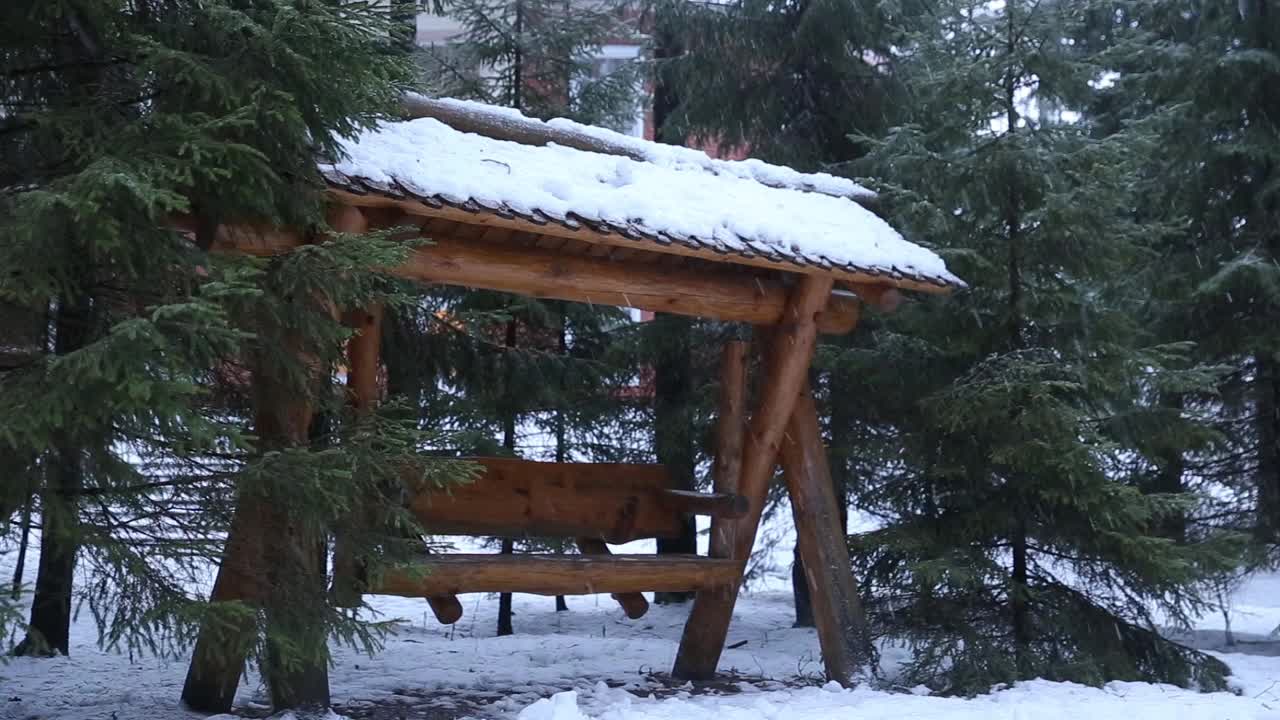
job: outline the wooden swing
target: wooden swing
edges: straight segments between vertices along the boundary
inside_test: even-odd
[[[579,302],[614,305],[753,325],[762,370],[753,410],[747,411],[748,342],[730,341],[723,348],[713,481],[710,494],[674,490],[662,466],[536,462],[509,458],[474,458],[484,469],[474,483],[446,493],[412,496],[409,508],[433,533],[507,537],[556,536],[576,539],[582,555],[429,555],[427,572],[388,572],[365,592],[428,598],[440,622],[453,623],[462,615],[457,593],[522,592],[552,595],[612,593],[632,619],[649,607],[641,591],[697,591],[672,673],[678,679],[709,679],[715,672],[775,468],[781,465],[791,503],[827,677],[848,685],[865,662],[866,630],[807,374],[818,334],[853,331],[864,304],[891,311],[901,289],[941,294],[963,284],[941,267],[899,262],[862,264],[793,242],[771,242],[718,229],[708,237],[682,234],[644,217],[617,217],[503,201],[500,191],[464,195],[447,175],[450,165],[416,174],[369,167],[367,158],[322,168],[330,186],[330,226],[346,234],[413,224],[430,240],[393,272],[407,279]],[[756,164],[712,162],[641,141],[563,122],[549,124],[474,104],[414,98],[410,110],[441,145],[419,149],[429,165],[435,150],[474,154],[469,162],[507,166],[496,182],[516,182],[526,163],[592,161],[598,169],[603,153],[646,172],[669,172],[673,181],[722,183],[728,195],[743,189],[742,182],[767,187],[769,202],[824,208],[835,226],[847,221],[848,243],[858,245],[860,232],[888,227],[856,203],[867,195],[845,181]],[[349,388],[354,406],[365,411],[377,402],[379,309],[355,307],[346,318],[358,331],[349,345]],[[676,535],[690,513],[712,518],[709,556],[611,555],[606,544]],[[286,252],[302,243],[295,233],[222,228],[215,245],[222,251],[267,254]],[[886,254],[925,252],[890,233]],[[630,182],[631,167],[618,166],[619,183]],[[225,675],[198,682],[228,684]]]

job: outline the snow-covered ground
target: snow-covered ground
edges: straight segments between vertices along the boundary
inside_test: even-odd
[[[497,598],[482,595],[462,596],[465,615],[455,627],[438,626],[423,600],[377,597],[374,606],[386,616],[404,620],[383,653],[371,658],[340,648],[330,677],[336,709],[354,718],[505,718],[523,720],[873,720],[998,718],[1016,720],[1280,720],[1280,643],[1265,636],[1280,623],[1280,576],[1252,578],[1232,599],[1232,626],[1241,642],[1234,652],[1216,653],[1231,666],[1238,693],[1201,694],[1176,687],[1114,682],[1101,689],[1035,680],[970,700],[823,686],[815,632],[792,628],[791,599],[782,573],[767,577],[740,601],[721,668],[744,681],[724,683],[709,693],[671,686],[651,674],[669,671],[688,608],[654,606],[641,621],[628,621],[608,596],[570,597],[570,613],[555,613],[552,598],[516,595],[515,636],[495,638]],[[201,717],[183,710],[176,702],[186,668],[185,659],[134,658],[98,651],[93,621],[85,611],[75,622],[71,658],[15,659],[0,665],[0,717],[4,719],[131,720]],[[242,684],[236,712],[263,715],[265,696],[255,677]],[[1203,618],[1197,640],[1212,647],[1225,621],[1217,614]],[[775,532],[774,567],[785,572],[791,544],[786,532]],[[903,648],[884,647],[883,660],[888,675],[905,656]],[[13,559],[0,555],[0,572]]]

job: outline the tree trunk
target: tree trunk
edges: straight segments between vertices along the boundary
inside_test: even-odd
[[[567,456],[567,426],[565,408],[565,396],[567,389],[568,339],[567,314],[565,303],[559,303],[560,326],[558,344],[561,366],[558,380],[559,388],[554,426],[556,444],[555,459],[556,463],[565,463]],[[565,596],[558,594],[555,598],[555,612],[564,612],[569,610]]]
[[[671,120],[679,102],[675,87],[663,62],[678,56],[680,51],[674,35],[667,27],[661,18],[655,18],[654,43],[653,56],[658,65],[655,79],[652,106],[653,130],[653,139],[657,142],[662,142],[683,145],[683,138],[673,138],[674,129]]]
[[[1012,560],[1009,594],[1012,628],[1019,678],[1027,679],[1031,637],[1028,577],[1028,527],[1025,517],[1014,508],[1016,517],[1010,530],[1010,541]],[[1022,314],[1021,253],[1021,198],[1015,185],[1010,185],[1008,192],[1005,221],[1008,243],[1007,271],[1008,275],[1008,320],[1009,346],[1012,351],[1024,348],[1024,322]],[[1011,68],[1005,75],[1005,105],[1007,133],[1013,134],[1018,131],[1019,114],[1016,95],[1019,79]],[[1006,9],[1007,52],[1011,57],[1017,50],[1017,30],[1013,8]],[[1014,482],[1027,482],[1026,478],[1016,478]]]
[[[1185,462],[1181,448],[1171,447],[1158,450],[1153,458],[1157,466],[1154,477],[1141,489],[1149,493],[1181,494],[1185,489],[1183,479],[1185,471]],[[1183,512],[1176,512],[1161,518],[1153,531],[1158,535],[1175,541],[1180,544],[1186,542],[1187,518]],[[1165,393],[1159,398],[1158,406],[1173,413],[1180,413],[1184,405],[1184,397],[1177,393]]]
[[[265,618],[266,650],[261,669],[275,709],[327,710],[330,701],[327,670],[329,658],[326,631],[322,619],[328,611],[328,594],[325,588],[325,534],[290,512],[290,498],[277,496],[281,489],[269,487],[258,493],[240,491],[210,600],[217,614],[205,619],[196,642],[181,698],[193,710],[223,714],[230,709],[244,664],[258,636],[257,617]],[[293,352],[308,366],[314,361],[298,338],[282,333],[284,341],[266,331],[264,336],[276,343],[259,351],[253,373],[254,429],[260,453],[307,446],[312,425],[314,384],[310,380],[304,388],[276,374],[266,352]],[[278,330],[264,317],[263,331]],[[238,612],[245,606],[255,612]]]
[[[692,324],[689,319],[660,313],[653,321],[653,329],[659,344],[655,369],[655,419],[654,442],[657,460],[668,472],[676,489],[695,490],[697,453],[694,435],[692,402],[693,388],[693,369],[691,340]],[[657,554],[697,554],[696,526],[693,517],[686,517],[679,538],[657,539]],[[655,592],[654,601],[659,604],[689,602],[693,594],[688,592]]]
[[[23,578],[25,570],[25,562],[28,549],[31,524],[31,516],[33,497],[29,496],[22,509],[20,519],[20,537],[13,577],[11,591],[11,599],[16,600],[20,599]]]
[[[268,497],[264,509],[266,527],[270,529],[271,540],[262,544],[263,563],[269,590],[262,599],[266,624],[267,649],[263,671],[275,711],[290,709],[327,709],[330,703],[327,634],[320,620],[327,611],[325,533],[318,533],[288,508],[287,498]],[[315,392],[315,388],[301,389],[263,369],[270,363],[261,361],[254,378],[255,404],[255,433],[264,452],[308,446],[314,426],[327,420],[316,416],[309,392]]]
[[[1259,540],[1266,543],[1274,543],[1280,540],[1280,361],[1275,357],[1264,353],[1257,356],[1256,401],[1257,435],[1259,446],[1256,484],[1257,492],[1256,526]]]
[[[692,323],[689,319],[658,313],[653,320],[662,343],[655,369],[655,452],[658,462],[666,467],[677,489],[693,490],[696,486],[696,453],[691,402],[692,394],[692,360],[691,335]],[[662,67],[656,77],[652,112],[655,141],[672,143],[671,117],[678,103],[673,84]],[[697,554],[697,534],[694,519],[689,517],[679,538],[657,540],[658,554],[674,553]],[[654,57],[660,62],[679,54],[671,32],[665,30],[660,20],[654,23],[657,27]],[[659,592],[653,596],[657,604],[683,603],[691,600],[694,594],[685,592]]]
[[[512,593],[500,593],[496,635],[500,637],[514,634],[512,618]],[[505,538],[502,542],[501,554],[508,555],[513,554],[514,550],[513,541]]]
[[[792,627],[815,627],[812,603],[800,550],[798,546],[793,550],[793,564],[791,578],[792,582],[795,614],[795,621]]]
[[[78,496],[84,484],[82,450],[69,433],[62,432],[55,438],[53,451],[43,476],[41,551],[27,636],[13,651],[19,655],[68,654],[75,563],[79,544]],[[89,295],[83,294],[71,300],[61,303],[56,311],[54,349],[57,355],[65,355],[87,346],[93,330],[93,301]]]
[[[80,458],[76,449],[63,446],[57,449],[43,496],[41,547],[34,598],[26,637],[14,650],[14,655],[69,655],[69,630],[71,622],[74,570],[78,546],[78,511],[76,499],[82,484]]]
[[[516,319],[510,319],[507,324],[504,344],[507,349],[506,356],[506,369],[504,381],[504,404],[507,405],[503,417],[503,446],[511,456],[515,456],[516,436],[516,428],[514,362],[512,355],[517,344],[518,328]],[[514,634],[512,618],[512,593],[500,593],[496,635],[500,637]],[[514,543],[510,538],[502,540],[501,554],[509,555],[514,553]]]

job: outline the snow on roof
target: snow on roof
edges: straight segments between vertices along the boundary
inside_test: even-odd
[[[535,127],[541,126],[597,140],[632,158],[671,168],[696,167],[716,175],[726,175],[753,180],[768,186],[814,192],[859,200],[871,200],[877,196],[875,192],[848,179],[825,173],[803,173],[788,167],[769,164],[757,159],[725,160],[712,158],[701,150],[649,141],[605,128],[583,124],[564,118],[556,118],[546,121],[526,116],[514,109],[449,98],[428,99],[422,96],[415,96],[416,101],[435,103],[480,118]]]
[[[641,241],[650,241],[655,252],[674,243],[723,255],[769,260],[937,287],[963,287],[935,253],[907,241],[876,215],[847,197],[764,184],[751,173],[786,170],[762,163],[713,161],[697,151],[645,143],[645,160],[550,145],[527,145],[459,131],[433,118],[421,119],[386,123],[343,144],[347,157],[319,168],[333,186],[358,193],[373,192],[403,199],[407,195],[436,206],[448,204],[565,225],[610,231]],[[735,169],[708,172],[708,161],[714,167]]]

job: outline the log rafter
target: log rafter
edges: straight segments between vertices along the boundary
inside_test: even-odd
[[[776,279],[728,270],[704,271],[690,268],[619,262],[602,257],[569,255],[533,244],[525,246],[510,242],[491,242],[466,236],[461,225],[448,233],[427,230],[431,243],[412,250],[405,263],[391,272],[406,279],[509,292],[534,297],[625,307],[757,325],[771,325],[781,322],[790,289]],[[214,249],[266,256],[282,254],[297,246],[289,235],[250,228],[222,228],[217,235]],[[858,321],[861,306],[857,299],[840,295],[829,295],[817,320],[821,332],[840,335],[852,329]]]

